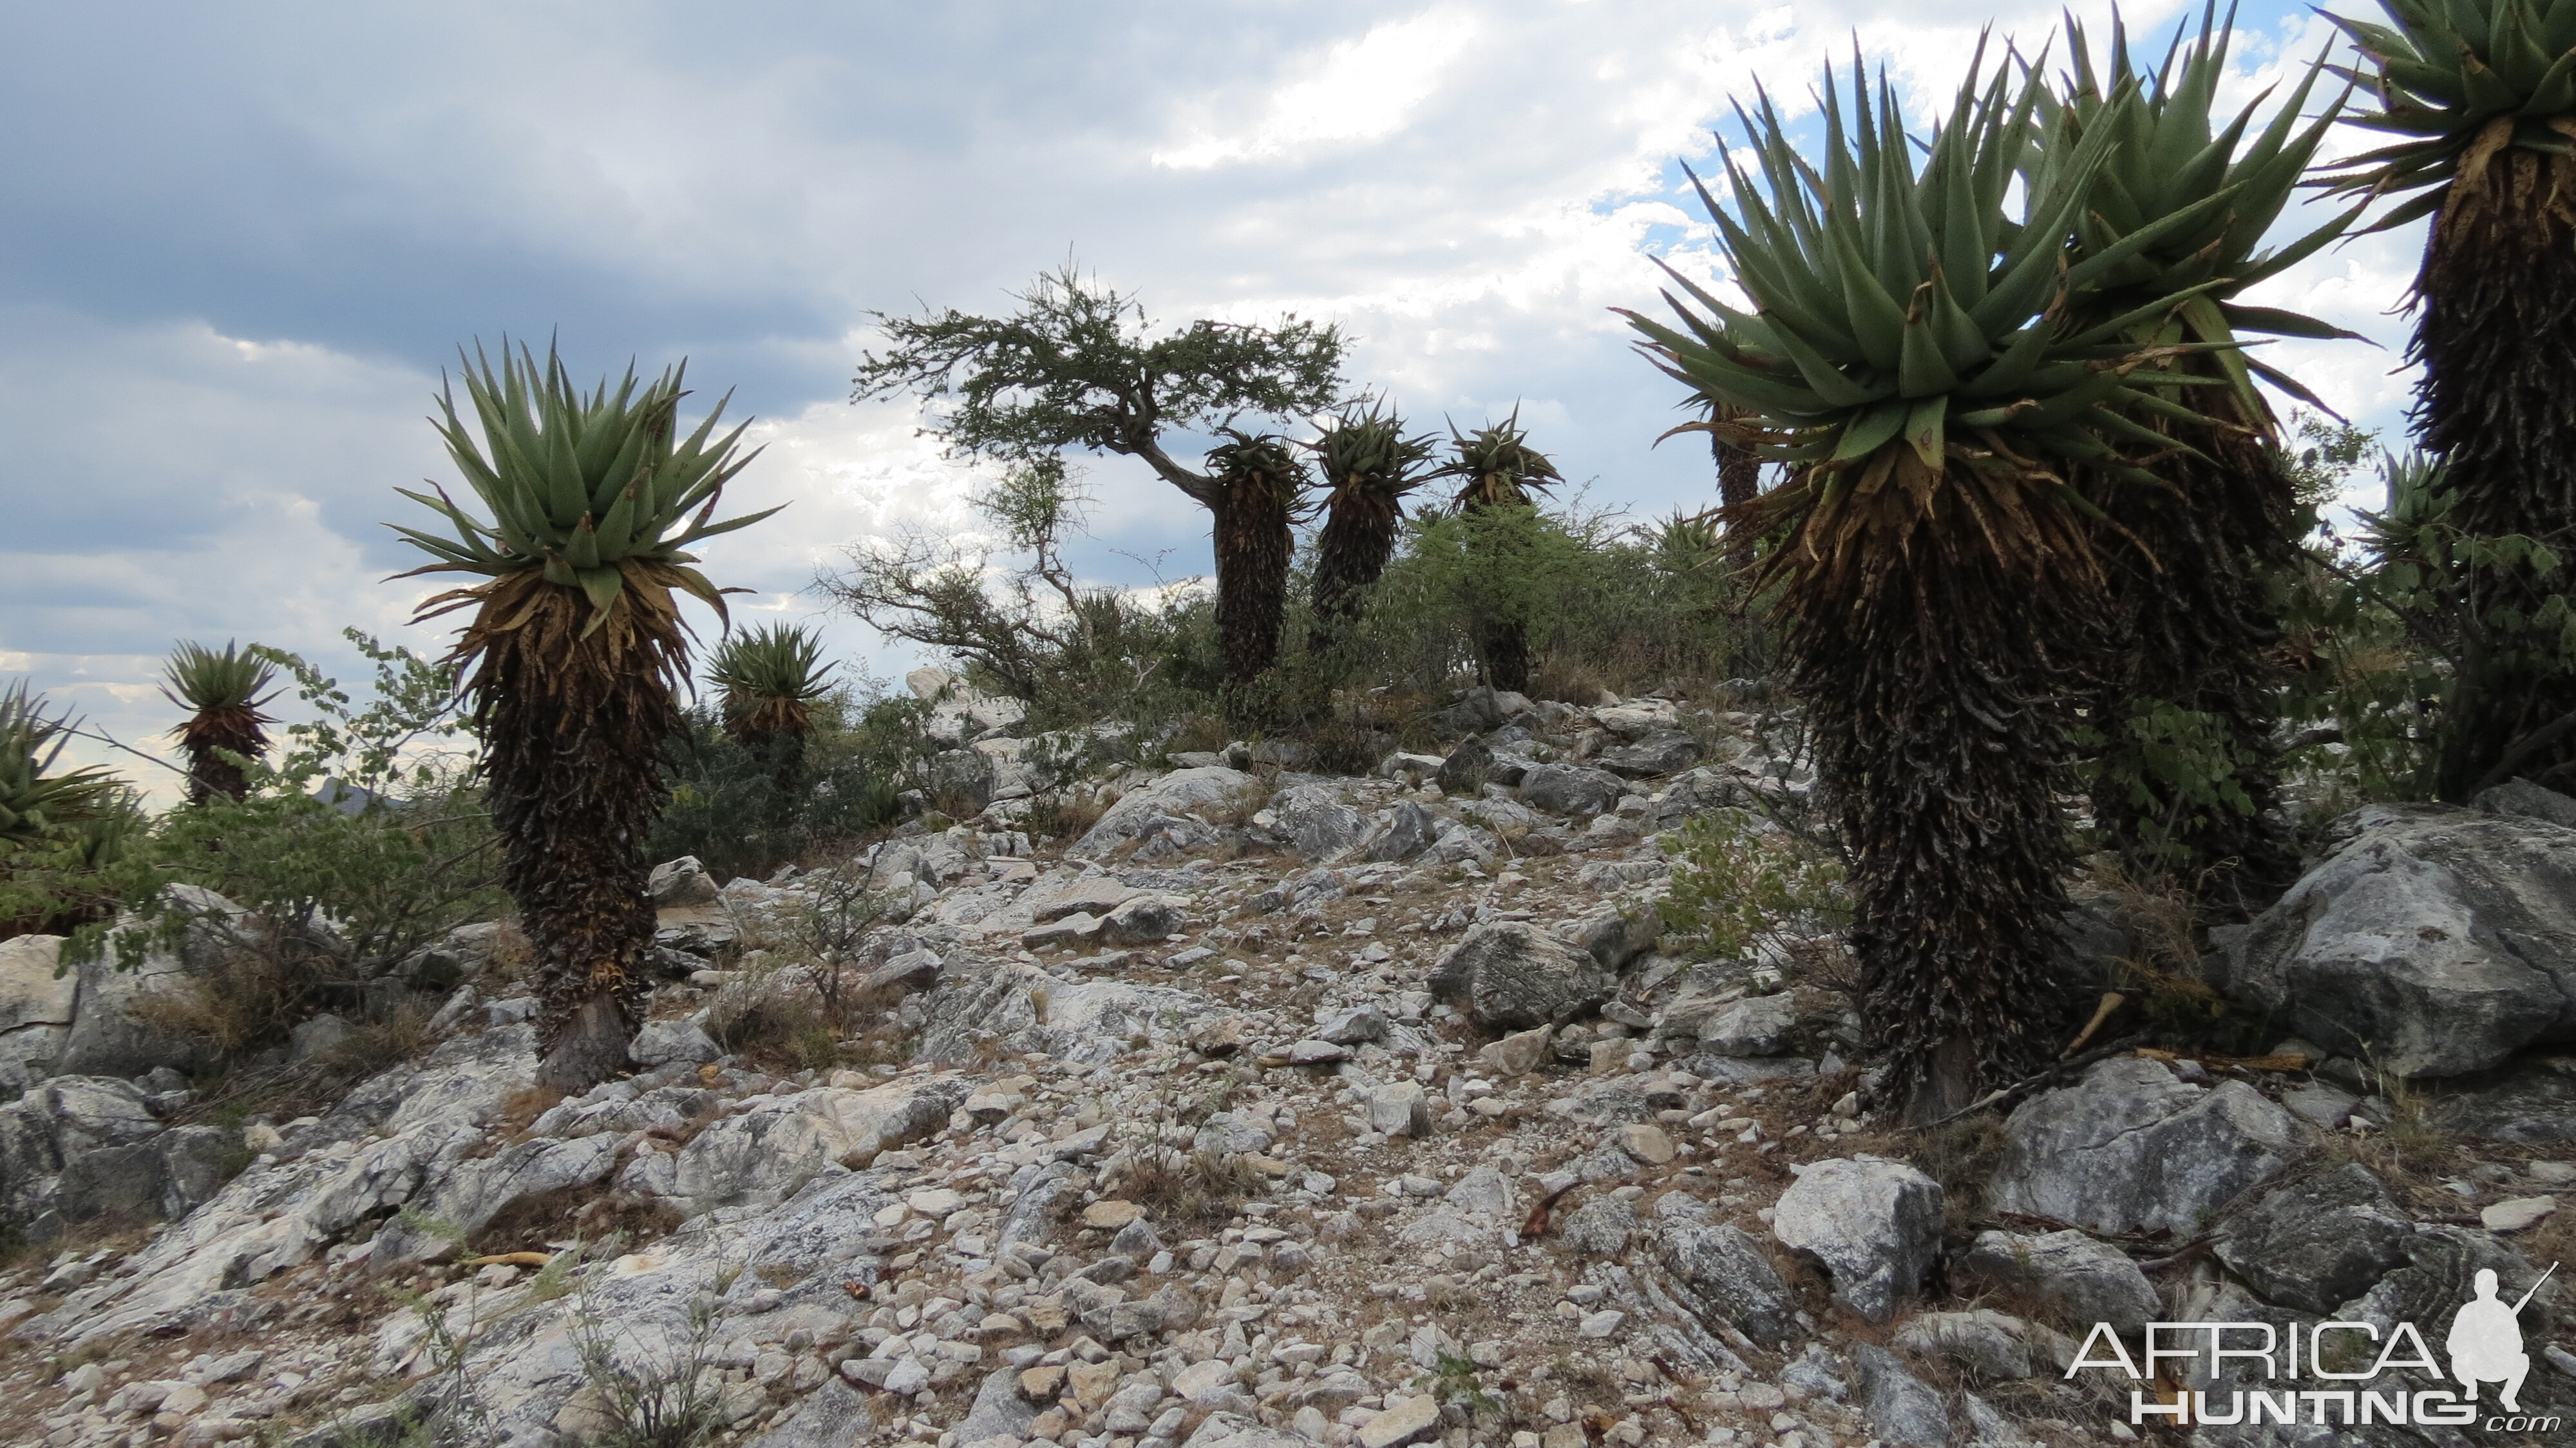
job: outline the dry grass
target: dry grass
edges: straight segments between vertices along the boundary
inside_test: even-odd
[[[1069,786],[1044,796],[1029,810],[1018,817],[1018,825],[1032,837],[1073,840],[1088,832],[1107,811],[1109,804],[1099,792],[1077,786]]]
[[[2011,1148],[1999,1118],[1993,1112],[1981,1112],[1901,1138],[1900,1154],[1943,1187],[1945,1222],[1952,1232],[1963,1232],[1985,1221],[1989,1210],[1989,1182]]]
[[[1239,1157],[1157,1148],[1143,1152],[1119,1173],[1116,1194],[1145,1208],[1154,1221],[1221,1223],[1236,1215],[1244,1201],[1266,1186],[1266,1179]]]

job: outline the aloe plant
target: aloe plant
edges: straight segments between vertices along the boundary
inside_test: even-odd
[[[2369,230],[2430,218],[2429,236],[2411,295],[2418,313],[2409,357],[2420,366],[2415,406],[2421,444],[2447,467],[2456,496],[2453,522],[2469,536],[2539,544],[2530,564],[2462,572],[2447,606],[2479,618],[2497,646],[2463,665],[2443,725],[2436,791],[2458,801],[2518,773],[2566,789],[2576,783],[2576,651],[2567,634],[2564,581],[2543,563],[2576,547],[2576,0],[2382,0],[2389,25],[2331,16],[2362,52],[2364,65],[2343,71],[2378,102],[2350,122],[2394,139],[2340,164],[2331,179],[2339,192],[2382,205]]]
[[[2157,423],[2200,424],[2185,396],[2206,382],[2168,365],[2212,348],[2205,342],[2140,343],[2132,334],[2206,286],[2083,323],[2066,316],[2069,300],[2215,208],[2207,201],[2147,223],[2086,256],[2069,254],[2116,140],[2108,127],[2032,144],[2049,100],[2038,77],[1982,76],[1982,50],[1945,120],[1916,154],[1895,92],[1854,62],[1848,97],[1828,70],[1820,154],[1802,157],[1767,94],[1742,114],[1752,168],[1727,159],[1728,206],[1700,190],[1749,311],[1674,273],[1676,326],[1629,313],[1653,362],[1692,390],[1708,418],[1675,431],[1708,430],[1791,469],[1789,480],[1734,516],[1771,540],[1758,581],[1778,589],[1784,648],[1852,858],[1862,1011],[1891,1059],[1882,1090],[1912,1120],[1943,1116],[2056,1049],[2052,941],[2070,856],[2057,802],[2075,723],[2070,684],[2102,669],[2109,601],[2077,476],[2148,477],[2132,458],[2174,446]]]
[[[505,348],[498,369],[479,351],[462,366],[474,429],[460,416],[452,386],[441,390],[437,425],[451,460],[489,516],[471,515],[434,484],[432,494],[404,492],[446,519],[448,533],[395,526],[436,561],[413,573],[466,572],[486,581],[427,599],[420,618],[471,609],[453,658],[474,668],[465,685],[481,735],[495,827],[503,842],[503,878],[536,954],[542,1082],[569,1093],[586,1089],[622,1066],[647,983],[641,965],[655,927],[640,846],[667,792],[658,767],[665,743],[685,725],[673,690],[688,674],[688,648],[674,593],[689,593],[723,613],[722,593],[695,569],[687,545],[754,523],[777,509],[715,522],[721,490],[757,453],[736,454],[743,428],[715,436],[723,401],[685,437],[677,430],[684,368],[675,366],[642,386],[631,368],[613,393],[605,383],[584,395],[553,351],[541,367],[527,348]]]

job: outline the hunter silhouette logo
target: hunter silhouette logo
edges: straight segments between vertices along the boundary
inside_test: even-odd
[[[2479,1269],[2474,1278],[2474,1297],[2455,1316],[2445,1343],[2452,1365],[2452,1375],[2464,1386],[2466,1399],[2475,1403],[2480,1382],[2502,1382],[2499,1402],[2510,1413],[2519,1413],[2518,1393],[2528,1373],[2530,1360],[2523,1348],[2519,1314],[2556,1268],[2555,1262],[2510,1308],[2497,1298],[2498,1277],[2492,1269]]]
[[[2065,1372],[2114,1368],[2132,1379],[2129,1423],[2163,1422],[2173,1426],[2259,1424],[2478,1426],[2501,1431],[2556,1431],[2562,1419],[2524,1414],[2519,1396],[2531,1368],[2519,1317],[2558,1267],[2554,1262],[2516,1300],[2504,1301],[2494,1269],[2474,1273],[2471,1298],[2453,1314],[2443,1343],[2450,1367],[2446,1372],[2415,1323],[2400,1320],[2387,1329],[2362,1320],[2280,1325],[2256,1321],[2147,1323],[2140,1360],[2108,1323],[2096,1323]],[[2499,1413],[2480,1418],[2479,1389],[2496,1384]],[[2217,1388],[2227,1379],[2249,1383],[2259,1378],[2264,1386]],[[2208,1388],[2183,1387],[2190,1380],[2210,1383]]]

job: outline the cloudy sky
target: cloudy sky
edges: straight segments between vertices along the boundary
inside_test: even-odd
[[[1008,305],[1004,293],[1069,258],[1144,300],[1155,319],[1325,317],[1354,334],[1353,381],[1389,392],[1416,422],[1474,424],[1513,408],[1592,500],[1648,516],[1708,498],[1706,453],[1690,441],[1650,446],[1674,418],[1675,389],[1634,357],[1612,306],[1654,304],[1653,253],[1711,269],[1676,160],[1711,157],[1710,129],[1758,78],[1796,107],[1825,55],[1859,47],[1929,99],[1947,92],[1987,22],[2031,46],[2048,38],[2057,6],[1836,0],[1767,9],[1641,0],[1430,4],[730,4],[165,4],[13,7],[0,20],[0,120],[15,140],[0,247],[0,680],[21,676],[117,736],[159,750],[172,717],[150,682],[173,639],[259,639],[355,672],[343,625],[429,650],[442,636],[405,620],[435,580],[382,581],[416,561],[381,524],[415,510],[392,489],[449,475],[423,414],[459,342],[558,333],[577,374],[687,359],[702,401],[729,387],[767,451],[733,490],[740,507],[793,504],[782,517],[709,547],[709,570],[776,616],[817,614],[807,583],[847,545],[906,523],[960,529],[968,475],[919,438],[907,407],[846,401],[871,312]],[[2333,403],[2394,436],[2403,397],[2401,298],[2420,239],[2397,233],[2331,251],[2271,291],[2383,343],[2273,349]],[[1139,464],[1095,461],[1084,568],[1100,579],[1180,578],[1208,568],[1201,518]],[[2256,0],[2239,20],[2245,99],[2328,37],[2305,6]],[[824,618],[836,652],[887,678],[912,661],[850,620]],[[2130,5],[2132,26],[2162,28],[2175,4]]]

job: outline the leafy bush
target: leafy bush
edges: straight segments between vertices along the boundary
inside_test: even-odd
[[[1337,673],[1352,680],[1438,694],[1473,675],[1475,630],[1482,619],[1525,628],[1536,663],[1534,688],[1563,698],[1604,688],[1623,693],[1723,679],[1733,667],[1751,632],[1740,587],[1712,539],[1684,528],[1642,529],[1623,524],[1615,514],[1586,511],[1579,502],[1562,512],[1509,504],[1459,512],[1426,509],[1408,518],[1397,556],[1367,598],[1353,655]]]
[[[648,838],[647,851],[656,862],[694,854],[717,878],[766,877],[778,868],[891,823],[899,815],[898,794],[919,785],[930,747],[919,729],[927,706],[906,697],[865,697],[844,686],[812,706],[814,732],[801,744],[801,767],[784,778],[769,748],[747,743],[725,731],[718,706],[703,703],[686,711],[687,733],[670,744],[664,769],[673,794]]]
[[[58,909],[117,906],[117,916],[76,930],[67,953],[82,960],[112,949],[119,966],[130,967],[153,949],[181,949],[195,977],[192,990],[164,1006],[223,1054],[275,1044],[297,1023],[325,1010],[357,1012],[367,983],[461,924],[493,918],[504,910],[488,813],[471,779],[471,754],[455,742],[465,727],[453,714],[454,670],[351,629],[345,634],[376,667],[375,697],[361,709],[337,683],[297,656],[263,649],[261,655],[289,672],[314,719],[288,728],[284,753],[273,766],[251,760],[241,800],[217,795],[159,816],[116,857],[84,875],[56,879]],[[235,908],[223,909],[200,892],[212,892]]]
[[[1846,928],[1853,911],[1842,861],[1832,853],[1741,808],[1728,807],[1693,818],[1666,848],[1676,861],[1668,892],[1660,906],[1666,930],[1694,943],[1707,959],[1738,960],[1761,954],[1785,954],[1803,937]]]

